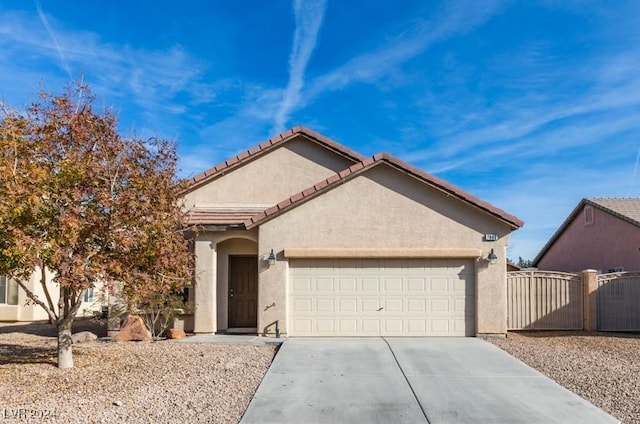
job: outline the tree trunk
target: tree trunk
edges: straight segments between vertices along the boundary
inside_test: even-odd
[[[64,369],[69,368],[73,368],[72,344],[71,333],[72,320],[64,320],[58,324],[58,368]]]

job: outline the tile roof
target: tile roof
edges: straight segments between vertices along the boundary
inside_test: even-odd
[[[245,221],[245,225],[248,229],[264,223],[287,210],[305,202],[318,195],[335,187],[341,183],[374,167],[382,164],[386,164],[398,170],[414,177],[431,186],[487,213],[501,220],[514,229],[521,227],[524,223],[516,217],[479,199],[457,187],[385,153],[380,153],[371,158],[365,159],[338,173],[296,194],[274,206],[256,214]]]
[[[623,220],[640,227],[640,198],[586,198],[581,200],[569,215],[543,247],[533,261],[533,266],[538,266],[538,263],[556,241],[566,229],[585,205],[590,205]]]
[[[188,211],[188,224],[193,225],[241,225],[257,213],[261,212],[264,208],[193,208]]]
[[[355,162],[363,160],[364,156],[310,129],[301,126],[297,126],[274,137],[239,154],[234,157],[211,168],[193,177],[186,180],[187,187],[183,192],[187,192],[211,180],[224,173],[258,157],[267,152],[272,150],[301,135],[312,141],[333,151]]]
[[[640,227],[640,198],[587,198],[586,202],[607,212],[617,217]]]

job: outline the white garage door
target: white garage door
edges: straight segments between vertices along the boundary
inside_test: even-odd
[[[474,261],[458,259],[290,259],[289,287],[290,335],[296,336],[474,336]]]

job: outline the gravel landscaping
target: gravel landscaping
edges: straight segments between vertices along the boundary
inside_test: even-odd
[[[632,334],[565,332],[547,332],[509,332],[507,339],[490,339],[492,343],[541,372],[558,383],[599,407],[625,423],[640,423],[640,335]]]
[[[200,344],[182,343],[171,340],[145,343],[130,342],[120,343],[99,341],[74,346],[75,368],[68,370],[59,370],[56,366],[56,340],[51,326],[39,324],[21,325],[0,324],[0,421],[15,422],[108,423],[238,423],[275,355],[275,347],[235,344]],[[74,325],[74,332],[89,330],[101,336],[107,335],[104,323],[85,321]]]
[[[276,347],[235,344],[195,344],[172,341],[118,343],[99,341],[74,346],[75,369],[57,370],[55,329],[46,324],[0,324],[0,421],[15,422],[108,423],[201,423],[238,423],[274,357]],[[640,423],[640,335],[572,332],[511,332],[506,339],[493,339],[489,341],[626,423]],[[89,330],[101,337],[107,335],[104,321],[84,320],[74,324],[74,332]]]

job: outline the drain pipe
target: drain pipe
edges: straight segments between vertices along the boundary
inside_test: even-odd
[[[275,336],[276,338],[280,338],[279,320],[276,320],[275,323]]]

